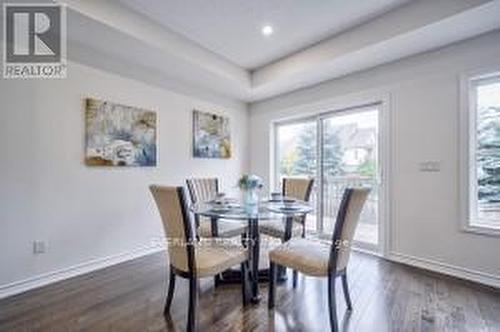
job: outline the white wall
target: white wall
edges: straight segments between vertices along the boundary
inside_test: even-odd
[[[500,238],[462,232],[459,225],[459,182],[458,146],[460,97],[459,89],[460,75],[483,68],[492,68],[500,71],[500,32],[497,31],[447,48],[413,57],[282,96],[250,105],[251,171],[270,179],[270,130],[273,121],[306,113],[328,111],[328,106],[376,96],[390,96],[390,164],[393,172],[389,182],[391,199],[389,258],[500,286],[500,260],[498,256],[500,245]],[[437,173],[419,172],[419,162],[436,160],[441,162],[441,171]]]
[[[104,258],[149,247],[162,232],[161,224],[147,186],[152,183],[179,185],[189,176],[217,176],[221,178],[223,190],[229,191],[233,189],[239,175],[247,170],[248,119],[246,105],[232,102],[214,104],[161,89],[76,63],[69,63],[68,78],[61,80],[0,80],[0,168],[0,294],[10,292],[9,288],[24,287],[16,282],[28,279],[27,287],[34,277],[88,262],[94,263]],[[83,163],[84,141],[84,118],[83,101],[88,96],[159,111],[159,166],[155,168],[87,168]],[[230,116],[234,154],[230,160],[192,159],[192,112],[194,108],[207,111],[216,111]],[[32,240],[48,240],[48,250],[46,254],[32,255]],[[48,278],[43,278],[37,282],[45,282]],[[92,264],[86,268],[96,267]]]

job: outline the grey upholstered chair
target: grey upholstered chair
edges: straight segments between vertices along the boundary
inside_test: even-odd
[[[308,202],[310,198],[314,182],[314,179],[304,178],[283,178],[282,183],[282,196],[289,197]],[[259,226],[261,233],[284,240],[285,240],[285,219],[280,222],[273,220],[268,220],[266,221],[262,221]],[[306,216],[295,217],[292,226],[292,236],[300,236],[305,237],[305,224]]]
[[[370,190],[365,188],[345,189],[338,214],[331,244],[324,241],[300,238],[294,238],[269,252],[270,268],[269,300],[268,305],[271,310],[274,306],[276,270],[276,265],[285,266],[310,276],[323,277],[328,277],[328,293],[331,331],[338,331],[335,295],[335,282],[337,277],[341,277],[345,299],[348,310],[352,310],[352,305],[349,293],[346,272],[350,254],[350,249],[359,217]]]
[[[247,304],[248,250],[238,245],[231,246],[218,244],[214,239],[200,243],[196,239],[193,224],[188,212],[183,187],[149,186],[154,197],[162,220],[168,243],[168,254],[170,265],[170,276],[168,293],[164,310],[165,315],[169,314],[175,288],[175,277],[179,276],[189,279],[189,305],[187,331],[195,331],[197,298],[198,294],[198,278],[212,277],[240,263],[243,278],[242,285],[243,304]]]
[[[195,216],[198,236],[206,238],[211,237],[225,237],[223,238],[239,236],[245,233],[247,228],[247,224],[242,222],[218,220],[215,218],[210,219],[202,217]],[[217,178],[193,178],[191,179],[187,179],[186,182],[192,203],[206,202],[215,198],[219,192],[219,183]]]

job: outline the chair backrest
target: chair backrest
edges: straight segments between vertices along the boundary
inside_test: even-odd
[[[187,185],[191,200],[192,204],[193,203],[205,202],[215,198],[219,191],[219,186],[217,178],[193,178],[186,180]]]
[[[339,271],[344,270],[347,266],[350,255],[351,248],[354,235],[359,219],[360,214],[366,201],[371,189],[367,188],[347,188],[344,192],[338,213],[333,236],[329,265],[330,271]]]
[[[305,201],[309,201],[312,190],[314,179],[304,178],[283,178],[282,183],[282,192],[283,196],[290,197]]]
[[[194,271],[195,264],[194,247],[194,235],[192,223],[188,213],[185,194],[183,187],[179,187],[159,186],[153,185],[149,188],[156,202],[162,221],[167,239],[170,264],[177,269],[186,272]]]

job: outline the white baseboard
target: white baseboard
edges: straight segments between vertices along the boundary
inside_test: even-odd
[[[500,276],[472,270],[462,267],[435,261],[395,252],[391,252],[386,259],[397,262],[402,263],[424,269],[436,272],[471,281],[500,289]]]
[[[132,251],[89,261],[66,268],[38,275],[34,277],[3,285],[0,285],[0,299],[24,292],[73,277],[101,269],[147,255],[165,250],[164,247],[157,245],[142,247]],[[465,268],[435,261],[395,252],[391,252],[387,258],[392,261],[406,264],[428,270],[472,281],[500,289],[500,276],[472,270]]]
[[[130,260],[164,250],[164,247],[157,245],[153,245],[151,246],[144,246],[131,251],[89,261],[66,268],[42,274],[26,279],[3,285],[0,285],[0,299],[24,292],[73,277],[111,266]]]

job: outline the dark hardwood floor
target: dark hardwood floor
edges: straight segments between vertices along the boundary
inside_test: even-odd
[[[187,283],[179,278],[173,304],[172,317],[170,321],[164,319],[162,313],[166,290],[167,265],[164,254],[155,254],[25,293],[0,301],[0,331],[184,331],[187,312]],[[341,329],[350,331],[500,331],[500,292],[485,287],[401,265],[363,254],[354,253],[349,268],[351,292],[354,309],[351,315],[345,315],[345,306],[340,286],[338,288],[338,310]],[[241,305],[241,293],[238,285],[223,285],[214,290],[211,280],[202,280],[198,323],[199,331],[329,331],[325,280],[300,276],[298,288],[294,291],[290,281],[277,287],[276,308],[273,313],[267,311],[267,289],[264,283],[261,288],[263,299],[260,304],[243,309]]]

